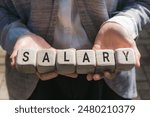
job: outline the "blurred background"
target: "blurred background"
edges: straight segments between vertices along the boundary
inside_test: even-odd
[[[137,81],[138,97],[134,99],[143,100],[149,100],[150,98],[150,24],[149,24],[145,26],[143,31],[140,33],[139,38],[137,41],[137,45],[142,56],[141,61],[141,67],[139,68],[137,68],[137,75],[136,77]],[[6,83],[5,76],[5,56],[6,52],[0,47],[0,100],[5,99],[9,99],[8,94]]]

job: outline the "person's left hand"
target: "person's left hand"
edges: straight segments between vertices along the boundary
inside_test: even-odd
[[[139,67],[140,65],[140,58],[141,56],[138,50],[134,39],[133,40],[126,29],[119,24],[115,23],[105,23],[101,28],[97,35],[96,39],[94,43],[93,48],[94,50],[105,49],[110,49],[114,50],[118,48],[131,48],[134,50],[136,61],[136,65],[134,66]],[[88,74],[87,76],[87,80],[99,80],[103,78],[104,77],[108,78],[109,79],[113,79],[111,78],[115,76],[113,75],[112,74],[108,72],[104,72],[103,74]]]

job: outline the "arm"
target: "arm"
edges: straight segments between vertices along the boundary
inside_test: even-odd
[[[10,57],[12,61],[12,66],[15,66],[16,58],[17,53],[18,49],[25,48],[34,48],[38,49],[45,48],[49,48],[51,47],[43,38],[36,35],[30,32],[28,28],[26,26],[20,19],[17,15],[17,14],[14,9],[12,4],[9,2],[4,3],[4,1],[2,0],[0,2],[0,44],[7,52],[7,53],[11,55],[11,57]],[[53,78],[57,76],[57,73],[53,72],[51,73],[38,76],[43,80],[45,80]],[[10,7],[7,7],[8,6]]]
[[[15,67],[17,51],[22,48],[30,48],[38,50],[40,49],[47,48],[52,48],[50,44],[49,44],[41,37],[29,31],[29,30],[23,21],[21,21],[21,20],[17,14],[17,13],[11,2],[11,1],[4,2],[4,0],[1,0],[0,3],[0,45],[2,45],[3,49],[4,49],[8,52],[7,53],[11,55],[10,57],[12,61],[11,63],[13,67],[14,65]],[[56,72],[53,72],[49,73],[41,74],[37,73],[38,77],[43,80],[48,80],[54,78],[58,75]],[[73,77],[77,77],[77,74],[68,74],[65,76]]]
[[[3,48],[4,49],[8,52],[7,53],[11,54],[13,50],[13,48],[18,38],[19,37],[30,32],[25,25],[24,25],[15,12],[15,9],[12,8],[12,11],[10,11],[7,4],[2,0],[0,2],[0,44]],[[9,1],[10,6],[12,6],[10,2]]]
[[[93,46],[93,49],[112,49],[114,50],[118,48],[131,48],[134,50],[136,59],[136,66],[139,67],[140,65],[140,56],[141,56],[134,40],[138,35],[144,25],[150,22],[150,1],[148,0],[138,0],[135,2],[136,1],[128,3],[125,6],[118,14],[111,18],[102,25],[99,32],[98,33]],[[99,74],[91,75],[90,73],[87,77],[88,80],[93,80],[91,79],[97,80],[101,79],[103,76]],[[113,77],[107,73],[105,74],[104,72],[104,76],[107,77]]]
[[[135,0],[135,2],[127,2],[125,7],[123,8],[122,9],[122,10],[118,12],[118,14],[113,17],[106,22],[112,22],[117,23],[123,26],[128,32],[132,39],[134,39],[139,35],[139,31],[141,31],[143,26],[148,23],[150,23],[150,0]]]

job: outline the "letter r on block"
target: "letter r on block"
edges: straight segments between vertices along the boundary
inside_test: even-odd
[[[104,49],[102,50],[95,50],[96,54],[96,71],[94,72],[99,73],[104,71],[104,70],[113,72],[115,69],[115,64],[114,51],[110,49]]]

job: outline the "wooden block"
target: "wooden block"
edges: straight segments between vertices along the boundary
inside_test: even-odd
[[[76,50],[74,49],[64,49],[60,50],[57,50],[57,63],[56,61],[57,72],[60,74],[67,74],[74,73],[75,72],[76,62],[76,58],[75,54]]]
[[[55,71],[55,65],[56,55],[56,51],[53,49],[42,49],[44,50],[39,50],[37,53],[37,69],[39,73],[44,73],[51,72]]]
[[[114,55],[114,51],[109,49],[106,49],[102,50],[97,50],[95,51],[96,55],[96,68],[95,72],[98,73],[105,71],[103,70],[113,72],[115,69],[115,62]]]
[[[16,67],[18,70],[19,71],[25,73],[35,73],[36,71],[36,67],[35,69],[36,63],[36,51],[31,49],[22,49],[18,51],[16,59]]]
[[[119,48],[121,49],[116,49],[115,52],[116,66],[116,70],[121,71],[125,70],[129,70],[133,68],[134,67],[136,62],[134,52],[134,50],[130,48]]]
[[[95,53],[95,51],[93,50],[78,50],[76,51],[76,55],[77,59],[76,57],[77,61],[77,69],[76,70],[78,74],[83,74],[94,73],[96,64]]]

